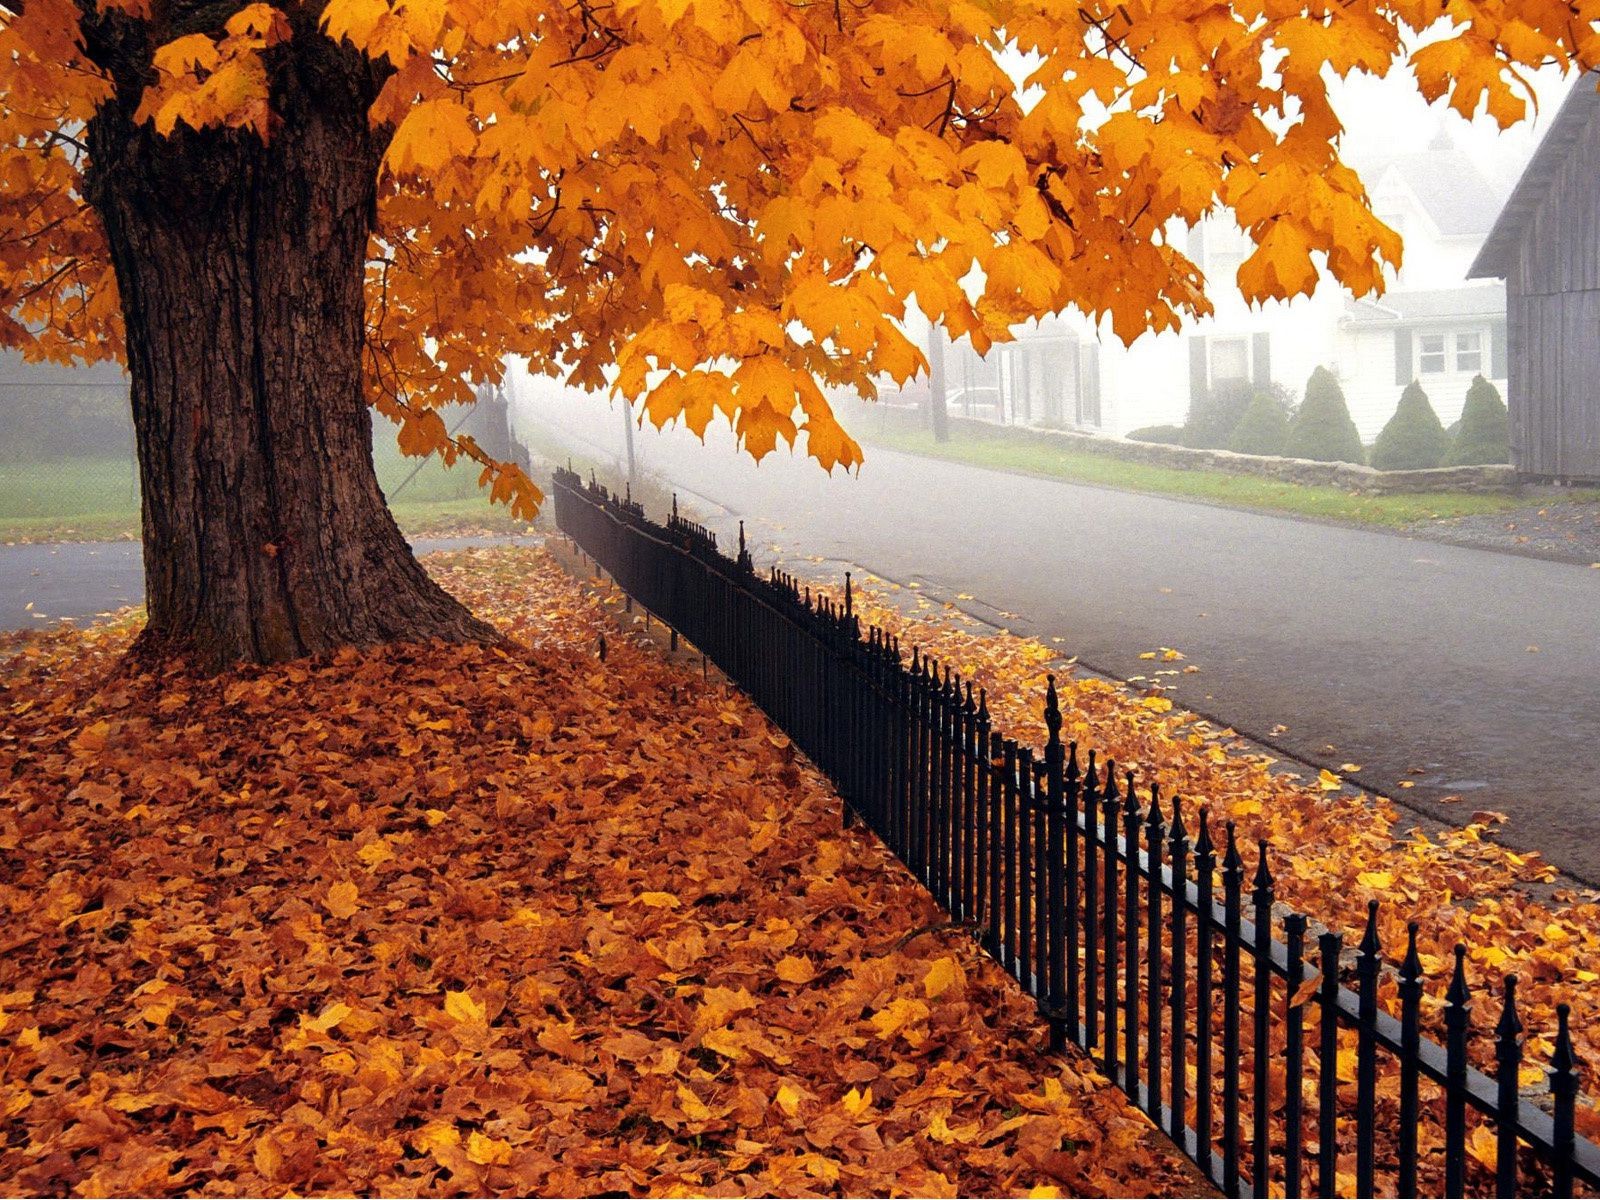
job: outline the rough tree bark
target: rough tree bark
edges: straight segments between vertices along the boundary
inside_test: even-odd
[[[266,143],[245,131],[179,129],[166,139],[131,120],[144,80],[128,79],[90,125],[89,201],[103,220],[121,293],[143,500],[142,522],[148,613],[144,649],[183,655],[207,671],[242,662],[274,662],[343,646],[406,639],[491,640],[495,634],[434,583],[417,563],[384,502],[371,461],[371,415],[363,397],[364,273],[385,134],[369,129],[366,115],[380,80],[365,59],[320,37],[296,38],[291,53],[274,64],[272,102],[281,122]]]

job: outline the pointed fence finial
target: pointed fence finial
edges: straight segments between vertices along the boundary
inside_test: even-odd
[[[1187,832],[1183,821],[1181,807],[1181,798],[1178,794],[1174,794],[1171,801],[1172,815],[1169,831],[1169,841],[1175,844],[1185,841],[1187,837]]]
[[[1149,803],[1145,818],[1145,824],[1153,831],[1161,826],[1162,820],[1160,801],[1159,783],[1153,780],[1149,788]]]
[[[844,603],[844,611],[847,616],[853,614],[853,598],[852,575],[851,571],[845,571],[845,578]]]
[[[986,689],[980,687],[977,717],[979,721],[987,725],[991,720],[987,704]]]
[[[1108,759],[1105,768],[1105,779],[1103,801],[1110,808],[1114,808],[1119,798],[1116,780],[1116,764],[1114,759]]]
[[[1074,740],[1068,743],[1065,771],[1065,778],[1069,786],[1076,786],[1081,776],[1078,755],[1078,743]]]
[[[1099,786],[1099,780],[1097,772],[1097,751],[1092,747],[1088,753],[1087,765],[1084,777],[1083,785],[1091,800],[1094,798]]]
[[[1204,859],[1214,857],[1214,844],[1212,838],[1209,821],[1209,805],[1201,805],[1198,811],[1198,832],[1195,848],[1197,857]]]
[[[1368,901],[1367,910],[1367,919],[1362,940],[1359,945],[1360,954],[1376,959],[1381,948],[1378,930],[1379,901],[1373,899]]]
[[[1269,844],[1265,838],[1258,840],[1258,857],[1257,868],[1252,881],[1253,890],[1258,894],[1271,894],[1274,884],[1269,862]]]
[[[1407,924],[1407,949],[1401,965],[1401,981],[1408,984],[1414,981],[1420,985],[1423,970],[1417,946],[1417,938],[1420,924],[1414,920]]]
[[[1225,823],[1226,839],[1226,847],[1223,860],[1223,869],[1224,873],[1242,874],[1243,860],[1239,854],[1237,845],[1236,826],[1234,821],[1229,820]]]
[[[1047,687],[1044,717],[1048,732],[1049,745],[1058,746],[1060,742],[1060,731],[1062,724],[1058,695],[1055,683],[1055,678],[1053,674],[1047,676]]]

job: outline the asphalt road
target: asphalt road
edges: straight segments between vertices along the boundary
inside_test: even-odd
[[[143,601],[143,568],[139,543],[125,542],[33,544],[0,547],[0,630],[50,627],[66,618],[79,623]],[[512,541],[524,542],[537,539],[509,536],[447,539],[418,539],[412,543],[416,553]]]
[[[696,495],[725,547],[736,537],[736,517],[745,516],[758,562],[775,555],[822,555],[949,598],[968,593],[962,608],[1014,630],[1061,640],[1061,648],[1097,670],[1126,679],[1153,670],[1139,653],[1174,646],[1199,673],[1172,677],[1175,701],[1317,766],[1362,765],[1352,783],[1386,793],[1435,821],[1461,823],[1477,808],[1507,812],[1502,841],[1541,853],[1574,876],[1600,886],[1600,570],[1372,532],[994,472],[871,448],[860,477],[825,476],[812,464],[773,455],[758,468],[733,463],[724,450],[669,438],[651,440],[647,462]]]
[[[1013,476],[873,449],[860,477],[825,476],[811,463],[773,455],[757,469],[716,442],[707,449],[686,438],[645,435],[640,452],[652,470],[673,479],[731,547],[738,516],[746,517],[757,561],[821,555],[950,597],[971,594],[963,608],[1016,630],[1054,639],[1092,668],[1124,678],[1151,671],[1140,652],[1175,646],[1200,673],[1175,676],[1175,700],[1315,765],[1363,764],[1354,780],[1448,823],[1486,807],[1509,813],[1503,841],[1536,850],[1580,879],[1600,885],[1600,570],[1109,490]],[[0,627],[40,626],[59,616],[84,617],[138,599],[141,581],[137,546],[0,547]]]

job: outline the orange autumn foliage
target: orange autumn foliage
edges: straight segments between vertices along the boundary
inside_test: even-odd
[[[401,645],[210,677],[118,664],[132,625],[0,638],[0,1185],[17,1194],[493,1194],[837,1195],[1190,1194],[1196,1185],[1174,1153],[1083,1058],[1049,1058],[1033,1007],[868,834],[840,828],[838,797],[744,697],[623,638],[541,551],[505,549],[435,557],[432,570],[514,640],[502,646]],[[594,655],[600,631],[612,634],[606,662]]]
[[[1167,234],[1215,209],[1232,212],[1255,244],[1237,279],[1249,300],[1301,295],[1324,273],[1358,293],[1374,291],[1401,254],[1400,238],[1372,215],[1361,180],[1341,161],[1329,78],[1410,68],[1423,95],[1510,125],[1529,110],[1520,69],[1552,61],[1576,69],[1600,64],[1600,0],[1348,0],[1342,3],[1188,0],[1049,5],[1030,0],[886,0],[836,5],[754,0],[578,0],[329,0],[307,7],[227,3],[208,10],[201,27],[148,0],[21,0],[0,6],[0,344],[59,359],[111,357],[121,352],[120,314],[102,232],[82,197],[91,151],[79,135],[102,104],[125,104],[162,137],[215,126],[272,138],[274,73],[291,70],[310,39],[329,38],[362,50],[387,79],[369,119],[392,130],[370,249],[367,345],[369,395],[412,453],[478,460],[493,496],[529,516],[540,495],[524,474],[447,431],[437,407],[470,399],[473,380],[499,380],[507,354],[588,389],[614,388],[657,424],[680,419],[698,432],[720,414],[757,458],[804,433],[807,451],[827,468],[861,460],[821,391],[834,384],[871,396],[882,375],[902,382],[926,364],[896,322],[913,306],[982,350],[1024,320],[1073,307],[1105,319],[1125,340],[1209,311],[1205,278]],[[106,40],[147,47],[141,70],[107,74]]]

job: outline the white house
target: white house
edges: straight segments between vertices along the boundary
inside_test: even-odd
[[[1251,308],[1230,283],[1251,245],[1229,218],[1211,218],[1188,232],[1188,250],[1211,281],[1215,315],[1174,334],[1146,335],[1129,348],[1081,318],[1065,315],[1018,331],[1018,340],[980,359],[962,342],[947,352],[947,392],[953,412],[1002,421],[1124,433],[1141,425],[1182,423],[1192,398],[1224,379],[1283,385],[1298,397],[1314,367],[1327,366],[1339,376],[1353,417],[1364,439],[1371,441],[1393,413],[1404,385],[1418,378],[1445,424],[1457,420],[1472,376],[1481,373],[1506,390],[1505,295],[1501,283],[1468,283],[1466,273],[1492,225],[1502,199],[1468,157],[1441,134],[1424,151],[1360,165],[1376,213],[1404,236],[1404,266],[1381,299],[1357,301],[1329,280],[1310,296]]]

